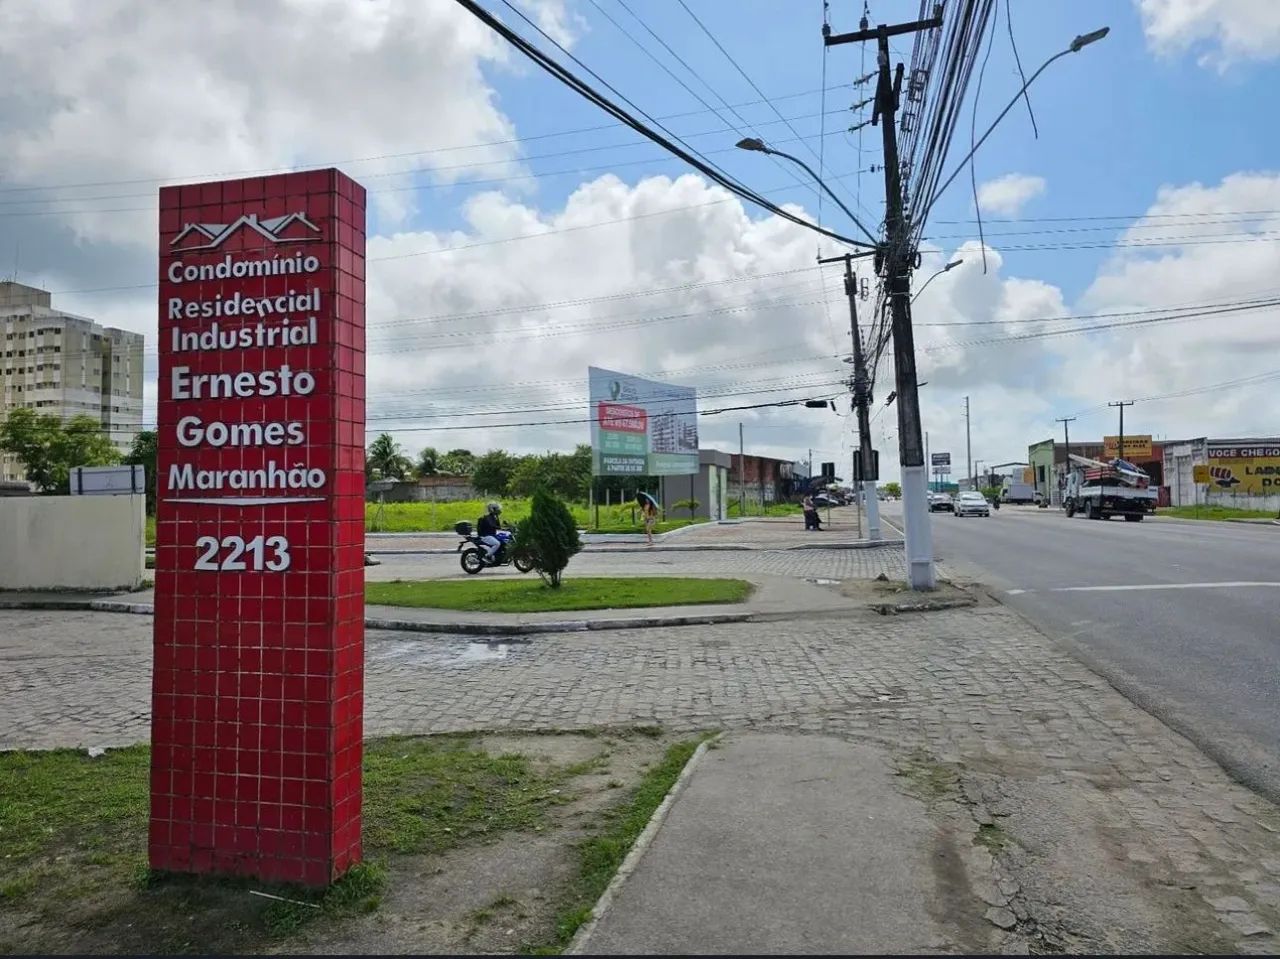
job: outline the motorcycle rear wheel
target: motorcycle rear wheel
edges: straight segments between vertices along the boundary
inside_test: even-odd
[[[481,550],[476,547],[472,547],[463,551],[460,557],[460,564],[463,571],[470,575],[475,575],[482,571],[485,566],[484,556]]]
[[[532,558],[523,554],[513,557],[513,564],[520,573],[527,573],[534,568],[534,563]]]

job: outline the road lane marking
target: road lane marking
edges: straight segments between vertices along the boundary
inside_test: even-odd
[[[1040,590],[1032,589],[1012,589],[1006,591],[1007,595],[1018,595],[1036,592],[1101,592],[1124,591],[1193,589],[1259,587],[1280,587],[1280,582],[1266,581],[1224,581],[1222,582],[1133,584],[1119,585],[1081,586],[1048,588]]]

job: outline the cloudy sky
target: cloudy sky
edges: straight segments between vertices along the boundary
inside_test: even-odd
[[[156,191],[160,184],[335,164],[370,188],[370,431],[391,430],[406,447],[545,450],[587,440],[585,417],[586,368],[593,364],[696,386],[708,410],[840,393],[851,339],[838,271],[814,265],[839,245],[740,202],[544,75],[451,0],[221,0],[196,6],[129,0],[2,0],[6,28],[0,34],[0,273],[55,291],[55,305],[150,335],[155,333]],[[999,4],[980,90],[972,84],[950,164],[1018,90],[1009,28],[1028,72],[1081,33],[1109,24],[1108,39],[1055,63],[1031,88],[1037,138],[1024,104],[1012,112],[931,210],[917,286],[954,258],[963,264],[932,282],[914,304],[923,411],[932,449],[965,461],[964,396],[971,398],[973,456],[992,463],[1025,459],[1027,444],[1061,432],[1054,418],[1075,415],[1073,438],[1115,432],[1107,400],[1135,399],[1125,430],[1170,437],[1280,433],[1269,400],[1280,377],[1273,309],[1240,309],[1280,292],[1280,132],[1266,115],[1280,79],[1280,3],[1269,0],[1013,0]],[[741,135],[757,135],[820,168],[847,205],[875,230],[884,210],[878,127],[847,132],[862,120],[872,53],[847,44],[823,54],[821,0],[734,2],[659,0],[526,0],[514,6],[643,112],[754,189],[839,232],[856,228],[796,167],[732,148]],[[836,412],[776,407],[702,416],[702,445],[736,450],[740,421],[751,452],[846,464],[855,443],[846,399]],[[887,479],[896,471],[896,407],[884,408],[893,373],[888,355],[877,377],[875,435]],[[869,2],[872,23],[915,18],[916,0]],[[862,0],[829,0],[833,30],[856,30]],[[502,0],[482,2],[523,34],[567,60]],[[986,269],[975,216],[982,211]]]

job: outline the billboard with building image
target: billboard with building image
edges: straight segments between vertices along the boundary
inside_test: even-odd
[[[614,371],[589,367],[589,388],[593,474],[604,476],[660,476],[697,474],[699,467],[696,395],[695,388],[649,380]]]

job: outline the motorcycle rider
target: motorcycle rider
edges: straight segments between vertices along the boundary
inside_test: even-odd
[[[496,535],[501,528],[501,505],[496,502],[489,502],[485,513],[477,522],[477,535],[486,552],[486,559],[491,565],[494,561],[497,552],[501,547],[501,542]]]

